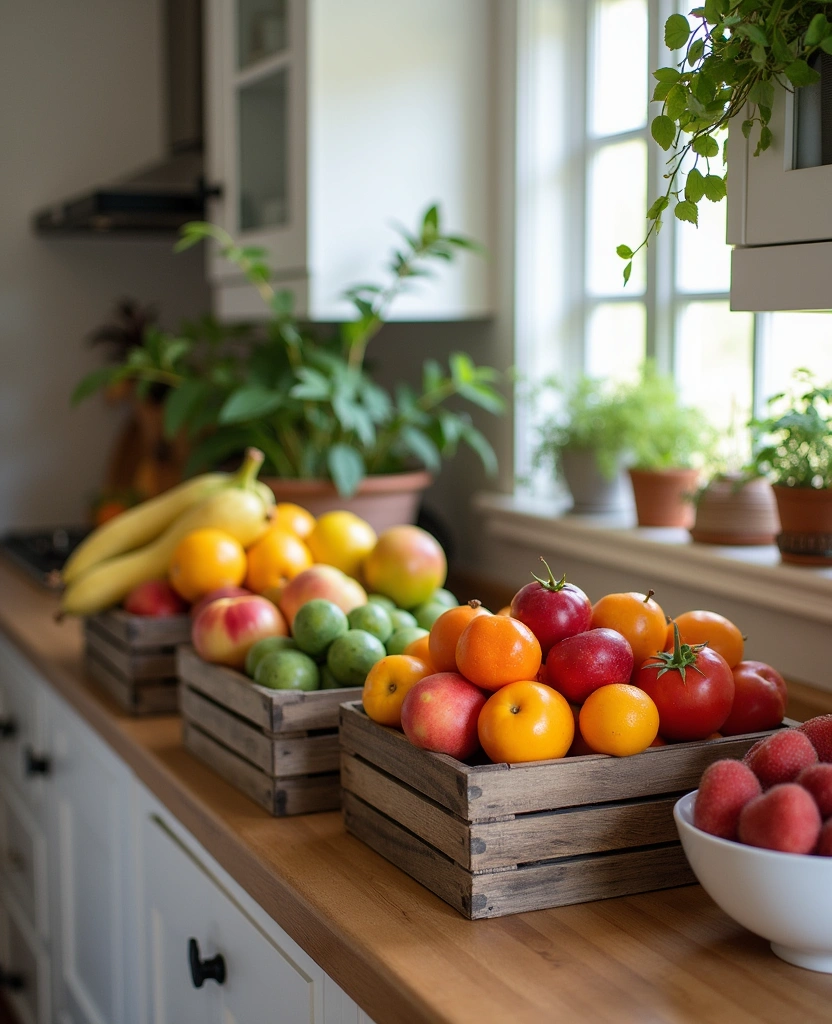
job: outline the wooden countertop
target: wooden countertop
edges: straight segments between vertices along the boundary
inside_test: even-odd
[[[378,1024],[445,1022],[456,1024],[552,1024],[559,1022],[697,1022],[827,1024],[832,1016],[832,977],[792,967],[771,954],[767,943],[734,923],[696,886],[476,922],[467,921],[424,888],[345,832],[337,812],[275,820],[182,750],[177,716],[136,719],[124,715],[86,679],[81,662],[81,632],[77,621],[53,622],[55,598],[0,560],[0,626],[155,795],[238,882]]]

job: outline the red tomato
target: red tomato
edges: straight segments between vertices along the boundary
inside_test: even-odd
[[[635,676],[635,685],[647,692],[658,708],[660,721],[659,733],[664,739],[674,741],[701,740],[720,729],[731,711],[735,687],[732,671],[722,656],[708,647],[690,646],[677,642],[672,653],[661,652],[643,664]]]
[[[565,638],[552,647],[545,662],[546,674],[543,681],[564,695],[569,702],[580,704],[594,691],[602,686],[614,683],[628,683],[633,670],[633,652],[627,640],[617,631],[599,627]]]
[[[517,592],[511,602],[510,615],[524,623],[538,639],[544,659],[552,646],[559,641],[589,629],[592,612],[592,605],[585,593],[580,588],[566,582],[565,574],[558,582],[545,560],[541,558],[549,576],[548,580],[535,576],[534,581]]]
[[[781,722],[785,714],[787,695],[786,684],[782,677],[772,666],[756,661],[741,661],[733,669],[735,688],[734,700],[730,714],[720,729],[723,735],[730,736],[771,729]]]

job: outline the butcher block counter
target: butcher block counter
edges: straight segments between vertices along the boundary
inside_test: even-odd
[[[0,629],[157,799],[253,899],[378,1024],[443,1021],[458,1024],[554,1024],[561,1021],[646,1022],[829,1022],[832,1017],[832,977],[791,966],[772,955],[767,943],[729,920],[697,885],[484,921],[469,922],[405,874],[346,833],[338,812],[274,819],[183,751],[179,717],[129,718],[120,711],[84,677],[80,623],[54,621],[55,597],[0,560]]]

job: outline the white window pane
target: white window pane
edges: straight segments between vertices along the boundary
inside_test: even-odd
[[[794,371],[799,368],[808,368],[822,385],[832,382],[832,313],[800,313],[782,312],[762,316],[761,344],[762,354],[759,392],[763,400],[769,396],[789,389]]]
[[[730,312],[728,302],[691,302],[682,307],[677,318],[676,376],[684,401],[701,409],[711,424],[718,428],[721,436],[720,453],[731,470],[738,470],[750,455],[750,443],[747,425],[752,413],[753,313]]]
[[[676,283],[679,290],[689,292],[728,292],[730,285],[730,248],[726,242],[726,200],[714,203],[705,198],[699,202],[699,226],[676,220]],[[725,167],[720,157],[709,160],[699,158],[698,169],[702,174],[725,175]],[[693,158],[686,162],[686,168],[693,165]]]
[[[648,35],[647,0],[596,0],[594,23],[589,56],[589,129],[591,134],[601,136],[641,128],[646,122],[648,99]],[[626,64],[622,64],[622,55],[626,55]]]
[[[617,246],[624,243],[634,249],[641,241],[649,225],[645,218],[646,204],[647,147],[643,138],[604,146],[596,152],[589,168],[587,262],[587,289],[593,295],[620,295],[624,286],[622,275],[625,263],[616,253]],[[631,278],[626,288],[628,294],[641,294],[645,287],[645,262],[643,249],[635,259]]]
[[[601,303],[591,311],[587,327],[587,345],[585,365],[586,372],[591,376],[619,381],[633,380],[637,378],[640,367],[645,358],[646,314],[644,304],[640,302],[624,303]]]

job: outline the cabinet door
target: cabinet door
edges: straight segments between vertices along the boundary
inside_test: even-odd
[[[142,874],[150,997],[154,1024],[209,1024],[214,1021],[226,1024],[293,1024],[314,1023],[315,980],[288,956],[233,899],[155,814],[146,814],[141,824]],[[223,973],[222,981],[209,979],[196,988],[189,963],[189,943],[194,938],[202,961],[222,957]]]
[[[223,194],[211,203],[208,216],[244,244],[266,247],[273,270],[279,273],[301,273],[306,266],[305,109],[305,0],[209,0],[206,7],[206,59],[208,148],[207,165],[211,182],[221,184]],[[243,280],[239,271],[214,253],[209,259],[209,275],[217,281]]]
[[[33,808],[41,807],[46,796],[41,773],[32,770],[32,764],[44,755],[46,744],[44,707],[45,685],[30,664],[6,638],[0,635],[0,771]]]
[[[8,1000],[22,1024],[53,1024],[49,992],[50,971],[49,958],[43,945],[13,899],[6,895],[0,902],[0,967],[4,976],[4,998]]]

